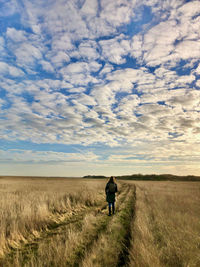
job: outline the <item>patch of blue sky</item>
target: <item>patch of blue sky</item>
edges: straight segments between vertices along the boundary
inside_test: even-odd
[[[140,98],[144,93],[138,90],[137,91],[138,85],[136,84],[134,84],[134,86],[132,90],[132,94],[135,95],[139,96]]]
[[[94,85],[97,85],[97,83],[94,83],[90,82],[86,85],[88,86],[80,86],[86,89],[85,90],[84,93],[89,95],[91,91],[94,87]],[[94,76],[94,77],[98,77],[96,76],[98,75]],[[99,82],[100,83],[101,83],[100,79]],[[78,86],[77,87],[78,89]]]
[[[106,63],[106,61],[101,59],[96,59],[96,62],[102,66],[97,70],[99,71],[91,71],[91,75],[95,77],[98,76],[98,75],[104,67]]]
[[[169,132],[168,134],[170,138],[175,139],[181,136],[183,136],[183,134],[182,133],[174,132]]]
[[[190,0],[185,0],[184,3],[188,3],[192,1]]]
[[[189,60],[185,60],[181,59],[177,66],[172,68],[171,69],[171,70],[176,71],[177,74],[181,76],[184,75],[190,75],[190,74],[194,67],[193,66],[191,67],[187,67],[188,61]],[[198,66],[198,62],[196,62],[195,65],[196,66],[195,69]]]
[[[193,20],[197,18],[200,16],[200,13],[195,15],[192,17],[192,21]]]
[[[142,24],[146,24],[152,21],[154,15],[153,14],[150,6],[143,5],[141,6],[140,7],[138,11],[136,11],[136,22],[138,17],[141,18],[137,21],[140,22]]]
[[[66,96],[73,95],[71,94],[75,94],[77,93],[73,93],[69,91],[69,88],[61,88],[57,90],[59,91],[59,92]],[[77,88],[78,88],[78,87],[77,86]]]
[[[49,79],[56,80],[58,75],[56,72],[49,72],[44,70],[41,65],[36,63],[35,67],[34,65],[34,70],[35,74],[28,74],[25,76],[29,78],[27,79],[34,80]]]
[[[140,91],[140,85],[139,85],[136,83],[134,83],[134,86],[132,90],[132,94],[135,94],[139,96],[139,97],[143,95],[144,93]]]
[[[114,68],[114,70],[118,69],[122,69],[129,68],[137,69],[142,66],[140,64],[139,65],[136,59],[128,55],[126,56],[125,56],[122,58],[126,60],[126,62],[122,64],[117,64],[110,62],[110,64],[112,64]]]
[[[65,64],[66,65],[62,65],[64,66],[68,65],[72,63],[75,63],[80,61],[80,59],[75,57],[71,57],[70,60],[70,62]],[[80,42],[79,43],[80,45]]]
[[[115,95],[115,99],[119,100],[118,101],[131,94],[127,93],[128,92],[117,92]]]
[[[124,33],[127,37],[131,37],[131,38],[135,35],[141,31],[141,23],[136,22],[133,20],[131,20],[130,23],[125,25],[121,26],[122,27],[118,29],[120,33],[121,32]]]
[[[99,37],[94,39],[96,42],[103,41],[111,40],[116,37],[119,36],[119,32],[115,32],[113,33],[108,35],[102,36]]]
[[[143,5],[142,5],[135,11],[136,15],[136,17],[132,19],[129,23],[122,26],[118,28],[118,30],[119,32],[124,34],[128,37],[131,38],[135,35],[142,31],[144,26],[145,25],[151,22],[152,22],[154,14],[153,16],[153,14],[150,7]]]
[[[5,103],[1,106],[1,110],[5,110],[5,111],[9,109],[10,107],[11,109],[12,103],[8,100],[7,99],[6,103]],[[5,119],[4,115],[3,117],[2,115],[2,119]]]
[[[190,86],[189,84],[190,88],[193,88],[194,90],[194,88],[198,90],[196,87],[196,80],[194,80],[191,84],[190,82]]]
[[[118,102],[116,102],[111,105],[111,110],[114,111],[118,106]],[[116,100],[119,101],[119,99]],[[115,96],[115,98],[116,98],[116,97]]]
[[[27,24],[25,25],[21,23],[21,15],[18,13],[16,13],[9,16],[4,17],[0,16],[0,34],[4,35],[6,32],[8,28],[15,28],[17,30],[23,30],[27,32],[28,33],[33,33],[32,28]],[[1,10],[1,6],[0,8]]]
[[[145,65],[145,69],[146,67],[150,73],[154,73],[155,70],[161,66],[159,65],[155,66],[151,66]]]
[[[166,105],[165,101],[157,101],[157,104],[162,105]]]
[[[106,73],[105,72],[102,76],[101,72],[105,66],[107,62],[107,61],[99,59],[97,59],[96,62],[101,65],[101,66],[98,71],[95,72],[91,71],[91,75],[94,77],[98,77],[99,75],[100,73],[102,77],[104,77],[108,74]],[[111,72],[115,69],[111,70],[109,71]]]
[[[36,101],[34,97],[31,93],[27,92],[23,92],[21,95],[22,98],[23,96],[24,100],[26,100],[27,103],[32,104],[34,102],[38,102],[37,99]]]
[[[5,49],[4,53],[0,54],[0,59],[4,62],[15,67],[16,65],[16,57],[8,48],[6,49]]]
[[[4,90],[4,89],[0,87],[0,99],[5,100],[6,100],[1,106],[1,110],[8,110],[12,105],[11,101],[6,97],[6,90]],[[3,119],[5,119],[4,117],[3,115]]]
[[[176,39],[173,43],[174,46],[176,46],[180,44],[183,40],[184,38],[180,39]]]
[[[134,110],[133,112],[136,117],[138,118],[143,116],[143,114],[139,112]],[[146,104],[140,104],[137,106],[141,106]],[[147,102],[147,104],[148,104],[148,103]]]
[[[15,149],[22,150],[41,151],[64,152],[62,153],[76,153],[82,151],[83,154],[85,152],[83,151],[88,151],[88,146],[87,148],[83,146],[79,145],[69,145],[61,144],[39,143],[35,143],[28,141],[13,141],[1,140],[0,138],[0,149],[7,151],[8,150]]]
[[[2,99],[6,97],[6,90],[0,86],[0,98],[2,98]]]
[[[101,13],[102,9],[101,4],[101,0],[97,0],[97,17],[99,17]]]
[[[135,156],[129,156],[124,158],[124,160],[143,160],[147,158],[143,156],[139,156],[137,155]]]

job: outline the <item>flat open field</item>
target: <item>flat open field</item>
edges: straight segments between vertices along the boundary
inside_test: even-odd
[[[81,266],[85,267],[102,266],[151,266],[200,266],[200,182],[149,182],[117,181],[119,190],[116,203],[116,214],[109,217],[105,200],[104,190],[107,180],[48,178],[31,178],[1,177],[0,182],[0,266],[55,266],[59,267],[66,266]]]

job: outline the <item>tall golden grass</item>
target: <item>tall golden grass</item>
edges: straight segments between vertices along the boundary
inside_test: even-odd
[[[105,235],[107,227],[111,225],[110,224],[111,218],[107,216],[107,209],[104,209],[99,212],[92,210],[92,212],[88,212],[84,218],[84,219],[63,228],[63,232],[61,232],[54,238],[49,242],[45,241],[40,243],[38,250],[38,254],[31,257],[32,266],[39,266],[41,262],[47,266],[57,266],[61,267],[68,266],[81,266],[85,263],[85,259],[88,259],[90,251],[92,251],[97,241],[101,236]],[[119,205],[125,197],[126,190],[118,198]],[[115,247],[116,253],[117,253],[119,247]],[[119,206],[117,206],[117,211],[119,210]],[[116,256],[115,259],[116,262]]]
[[[119,191],[116,203],[116,215],[109,217],[104,189],[107,180],[46,178],[19,178],[0,178],[0,266],[30,267],[57,266],[62,267],[66,266],[99,267],[129,266],[144,267],[168,267],[179,266],[196,267],[200,266],[200,182],[139,182],[127,181],[122,183],[118,182]]]
[[[135,182],[137,189],[136,218],[132,226],[132,238],[130,252],[130,266],[152,266],[159,267],[163,266],[176,267],[180,266],[195,267],[200,266],[200,189],[200,183],[192,182]]]
[[[84,181],[81,179],[48,179],[40,178],[31,179],[19,178],[8,178],[6,179],[0,179],[0,258],[1,258],[12,249],[20,247],[22,243],[26,244],[40,235],[40,232],[45,230],[49,226],[62,220],[64,215],[69,215],[85,207],[94,206],[98,206],[103,197],[103,184],[97,181]]]

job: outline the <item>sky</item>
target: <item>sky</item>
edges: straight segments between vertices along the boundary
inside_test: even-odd
[[[6,0],[0,0],[0,175],[76,176],[91,175],[123,175],[139,173],[146,174],[158,174],[169,173],[179,175],[200,175],[200,6],[199,1],[172,0]]]

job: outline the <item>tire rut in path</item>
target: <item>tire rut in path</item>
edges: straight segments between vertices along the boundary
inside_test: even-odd
[[[90,213],[94,213],[101,218],[103,213],[105,219],[103,219],[96,229],[96,233],[92,237],[92,239],[87,241],[84,245],[83,253],[81,254],[78,249],[74,256],[75,256],[75,260],[73,265],[65,265],[68,266],[79,266],[79,262],[81,262],[86,252],[91,248],[93,244],[98,238],[101,233],[105,230],[111,219],[110,217],[105,216],[107,205],[104,200],[100,206],[91,207],[87,207],[80,211],[76,212],[70,216],[66,212],[66,218],[61,220],[63,221],[50,223],[47,227],[45,231],[41,231],[39,237],[34,238],[30,241],[25,244],[23,244],[18,248],[11,248],[11,252],[7,254],[4,260],[0,261],[0,266],[13,266],[15,260],[17,255],[21,254],[21,260],[23,263],[19,266],[26,266],[34,254],[37,258],[37,254],[38,248],[41,242],[45,242],[45,240],[49,239],[53,239],[55,235],[60,235],[65,232],[67,226],[76,224],[81,223],[86,215]],[[128,186],[122,186],[122,189],[119,195],[117,203],[123,202],[129,190]],[[119,207],[117,205],[116,210],[117,211]],[[7,263],[7,265],[4,264]]]
[[[108,217],[107,215],[102,217],[100,213],[99,216],[99,221],[100,221],[98,225],[95,229],[95,231],[93,234],[92,233],[88,239],[86,236],[85,241],[83,247],[81,243],[79,243],[72,256],[68,259],[66,267],[67,266],[77,266],[77,267],[81,266],[81,264],[85,256],[92,248],[94,244],[94,243],[98,242],[99,236],[105,232],[109,224],[113,217]],[[126,187],[123,187],[119,197],[118,200],[118,204],[116,207],[116,212],[118,212],[120,207],[119,203],[123,203],[123,202],[127,195],[129,191],[129,187],[125,186]],[[78,248],[82,248],[82,252],[80,249]]]
[[[118,262],[117,267],[128,266],[130,266],[129,261],[129,251],[131,243],[131,238],[134,238],[131,235],[131,229],[134,224],[135,219],[136,203],[136,187],[135,185],[134,191],[133,202],[131,203],[132,205],[130,220],[130,221],[127,227],[127,231],[124,240],[125,240],[123,244],[123,248],[119,256],[119,258]]]
[[[79,262],[79,266],[83,267],[92,266],[126,266],[127,262],[127,257],[128,255],[126,251],[128,248],[130,243],[130,239],[127,243],[127,239],[130,233],[130,228],[132,224],[132,220],[134,212],[135,202],[135,187],[128,186],[128,190],[125,193],[121,199],[121,205],[118,206],[118,210],[109,222],[105,230],[98,238],[94,244],[91,248],[86,254],[83,260]]]
[[[43,230],[38,234],[39,236],[31,238],[30,239],[27,243],[23,243],[17,248],[10,247],[10,251],[4,258],[0,260],[0,266],[4,267],[8,265],[9,266],[13,266],[15,259],[17,255],[21,254],[21,258],[23,259],[23,263],[22,266],[29,261],[30,257],[34,254],[37,254],[38,247],[40,243],[41,242],[50,238],[54,238],[55,235],[58,235],[65,231],[65,227],[69,226],[70,224],[74,224],[78,223],[82,221],[85,215],[91,212],[97,212],[95,213],[101,212],[106,209],[106,205],[102,203],[100,207],[86,207],[79,211],[74,210],[70,216],[67,212],[65,217],[64,214],[62,220],[59,219],[60,215],[54,216],[54,221],[53,221],[47,225],[45,230]]]

